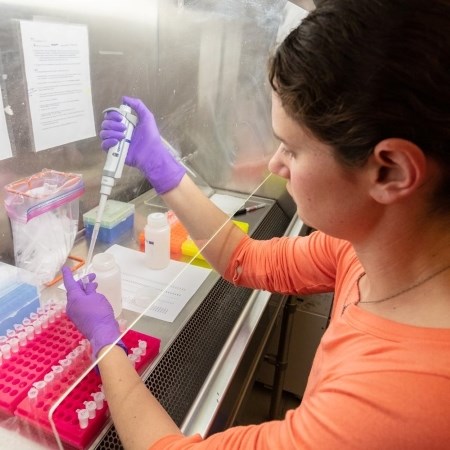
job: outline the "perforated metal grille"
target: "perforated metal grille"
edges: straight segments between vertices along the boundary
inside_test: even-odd
[[[180,426],[190,408],[232,329],[252,292],[251,289],[237,287],[220,278],[213,288],[166,352],[145,383],[150,390],[165,408],[176,423]],[[256,239],[268,239],[275,236],[282,236],[289,224],[289,220],[275,203],[268,212],[262,222],[252,236]],[[121,449],[122,447],[115,429],[112,425],[95,449]]]

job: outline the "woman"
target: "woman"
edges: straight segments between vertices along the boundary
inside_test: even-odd
[[[210,448],[276,449],[293,448],[343,449],[352,448],[444,448],[450,437],[450,216],[450,42],[450,3],[445,0],[323,0],[278,48],[269,68],[272,87],[272,126],[281,144],[268,165],[271,171],[285,178],[302,220],[319,231],[307,237],[254,241],[229,222],[206,248],[203,254],[225,278],[239,285],[287,293],[336,292],[331,320],[316,355],[301,407],[287,413],[286,419],[253,426],[232,428],[203,440],[199,435],[184,437],[126,362],[125,351],[113,344],[119,337],[117,324],[105,298],[95,292],[95,282],[84,290],[65,269],[64,278],[68,293],[68,314],[93,345],[96,357],[108,352],[98,365],[114,423],[125,447],[161,449]],[[163,148],[153,116],[139,99],[123,98],[140,116],[126,162],[140,169],[200,244],[223,224],[227,217],[206,199],[182,169]],[[115,113],[109,113],[102,125],[103,149],[108,149],[123,137],[123,127]]]

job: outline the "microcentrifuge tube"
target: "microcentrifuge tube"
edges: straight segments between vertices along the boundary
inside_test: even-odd
[[[132,364],[133,367],[135,367],[138,357],[138,356],[134,354],[130,354],[129,353],[128,358]]]
[[[35,334],[41,334],[42,330],[42,323],[40,319],[38,319],[33,322],[33,326],[34,328]]]
[[[80,428],[83,429],[87,428],[88,424],[89,414],[87,410],[85,409],[78,409],[76,410],[77,414]]]
[[[44,381],[48,387],[54,380],[55,376],[53,372],[49,372],[44,375]]]
[[[6,344],[8,341],[8,337],[6,336],[0,336],[0,345]]]
[[[89,419],[91,419],[95,418],[96,414],[96,402],[94,401],[86,401],[82,403],[84,403],[85,407],[88,412]]]
[[[9,343],[11,347],[12,352],[14,353],[18,353],[19,351],[19,341],[18,339],[14,337],[9,340]]]
[[[33,383],[33,385],[37,390],[39,394],[45,394],[46,385],[45,381],[41,380],[38,381]]]
[[[19,333],[17,333],[17,339],[19,339],[19,344],[21,347],[25,347],[27,344],[27,333],[24,332],[26,331],[19,331]]]
[[[85,353],[86,348],[84,346],[80,345],[79,345],[72,351],[78,356],[83,355],[84,351]]]
[[[58,361],[60,365],[63,369],[63,372],[66,372],[66,376],[72,364],[72,361],[68,359],[63,359]]]
[[[44,308],[40,307],[38,307],[36,311],[38,315],[41,315],[45,313],[45,312]]]
[[[30,316],[31,321],[35,321],[36,320],[40,317],[39,316],[37,313],[33,312],[31,312],[29,318]]]
[[[41,324],[43,329],[47,329],[48,327],[48,315],[46,314],[42,314],[40,317]]]
[[[32,326],[27,326],[25,329],[27,339],[30,341],[34,340],[34,327]]]
[[[25,327],[30,326],[32,322],[30,318],[26,317],[25,317],[22,322],[22,323],[24,326]]]
[[[55,317],[57,318],[61,318],[63,310],[63,306],[60,304],[56,304],[54,307],[55,313]]]
[[[17,335],[18,341],[19,339],[19,344],[21,347],[25,347],[27,343],[27,339],[26,332],[24,331],[20,331]]]
[[[3,359],[8,360],[11,358],[11,346],[8,344],[3,344],[0,348],[0,350],[3,355]]]
[[[39,392],[37,388],[35,387],[31,387],[28,392],[27,395],[31,405],[33,406],[36,402]]]
[[[118,318],[119,330],[122,334],[126,329],[127,324],[127,320],[123,318],[120,318],[119,320]]]
[[[142,351],[142,355],[143,357],[146,353],[147,347],[147,342],[142,340],[138,340],[138,346]]]
[[[52,366],[52,371],[54,374],[54,380],[58,380],[61,376],[64,370],[62,366],[60,365],[54,365],[56,366]]]
[[[92,396],[94,401],[96,404],[96,409],[99,410],[103,408],[103,407],[105,396],[103,392],[99,391],[99,392],[92,393],[91,396]]]
[[[89,344],[90,345],[88,340],[87,339],[83,339],[79,341],[79,343],[82,347],[87,348],[89,348]]]
[[[25,328],[23,324],[14,324],[13,327],[16,332],[17,333],[25,330]]]
[[[56,318],[55,320],[56,313],[54,309],[49,309],[48,314],[49,319],[49,323],[55,323]]]
[[[9,338],[15,337],[16,335],[16,331],[11,329],[8,329],[6,332],[6,336]]]
[[[132,348],[132,354],[136,355],[136,363],[139,363],[141,359],[142,351],[140,348]]]

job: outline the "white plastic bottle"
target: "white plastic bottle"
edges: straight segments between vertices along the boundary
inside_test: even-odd
[[[121,277],[121,273],[120,268],[117,264],[113,255],[106,253],[100,253],[93,256],[92,265],[93,271],[96,275],[95,281],[98,285],[97,291],[105,296],[113,307],[115,317],[117,318],[122,312],[122,300]]]
[[[170,228],[167,216],[165,213],[152,213],[148,215],[147,224],[145,227],[145,258],[147,267],[151,269],[163,269],[168,266],[170,259]]]

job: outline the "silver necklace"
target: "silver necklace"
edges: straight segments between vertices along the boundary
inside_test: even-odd
[[[350,304],[368,304],[379,303],[387,301],[397,297],[418,287],[423,284],[442,273],[450,268],[450,264],[441,268],[437,271],[416,282],[416,283],[393,294],[383,298],[375,300],[358,301],[347,304],[344,304],[342,312],[343,314],[345,310]],[[360,296],[359,289],[359,283],[362,277],[366,275],[364,271],[358,278],[356,282],[359,296]]]

